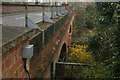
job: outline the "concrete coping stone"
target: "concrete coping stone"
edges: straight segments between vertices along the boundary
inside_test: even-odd
[[[17,44],[24,40],[25,39],[29,37],[29,40],[34,34],[35,36],[36,31],[33,29],[25,27],[18,27],[6,26],[2,26],[2,44],[0,44],[0,47],[2,47],[2,53],[5,53],[6,52]]]

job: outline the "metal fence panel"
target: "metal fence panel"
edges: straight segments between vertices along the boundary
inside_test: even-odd
[[[90,65],[88,64],[78,63],[74,63],[60,62],[53,62],[51,65],[51,77],[55,79],[63,79],[67,78],[68,80],[68,78],[73,79],[78,79],[82,76],[79,74],[85,69],[87,69],[84,67],[90,67]]]

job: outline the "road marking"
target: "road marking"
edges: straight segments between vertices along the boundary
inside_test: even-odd
[[[22,19],[26,17],[18,17],[20,18],[15,18],[18,19]],[[28,17],[30,17],[29,15]]]
[[[28,14],[34,16],[38,15],[42,16],[42,12],[41,14]]]
[[[21,19],[26,17],[18,17],[20,18],[15,18],[17,19]]]
[[[43,15],[41,14],[35,14],[38,15]]]

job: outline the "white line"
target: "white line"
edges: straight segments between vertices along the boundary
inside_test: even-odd
[[[40,14],[28,14],[30,15],[34,15],[32,16],[39,15],[41,16],[42,14],[42,13]]]
[[[26,17],[18,17],[20,18],[15,18],[17,19],[21,19]]]
[[[43,15],[41,14],[35,14],[38,15]]]

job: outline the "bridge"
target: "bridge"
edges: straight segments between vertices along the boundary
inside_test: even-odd
[[[73,7],[68,4],[65,4],[61,6],[55,6],[57,5],[52,6],[46,5],[25,5],[7,4],[3,4],[2,7],[2,21],[3,21],[1,25],[2,25],[2,43],[1,45],[2,49],[2,53],[0,56],[0,61],[2,64],[2,70],[1,77],[4,78],[50,78],[51,76],[50,69],[52,61],[53,62],[64,61],[64,59],[66,55],[68,52],[68,47],[71,43],[72,28],[75,24],[75,12],[73,9]],[[23,48],[28,45],[33,45],[33,53],[32,57],[28,58],[22,57],[24,56],[23,53],[24,53]]]

